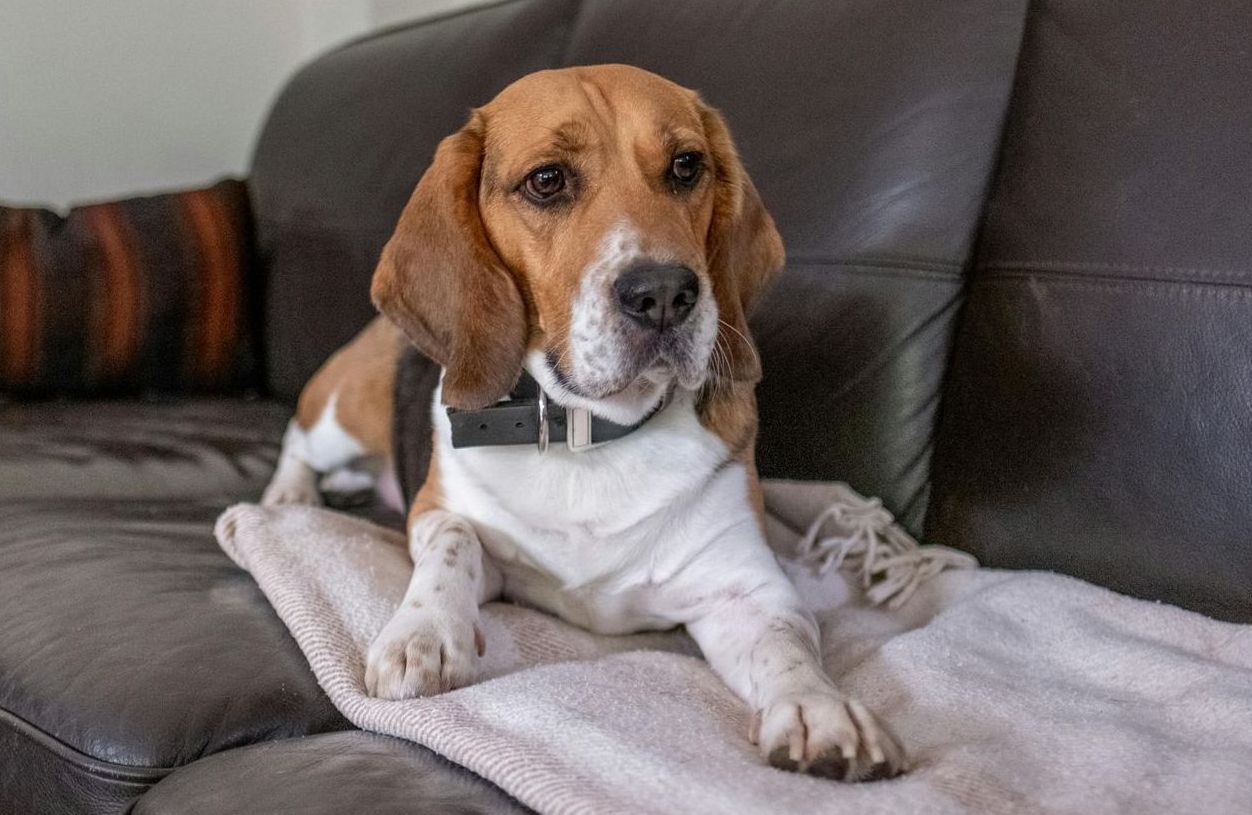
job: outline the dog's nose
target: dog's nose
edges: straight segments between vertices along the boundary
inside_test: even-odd
[[[661,330],[680,324],[691,313],[699,294],[699,279],[690,268],[680,265],[640,264],[626,270],[615,280],[614,289],[622,312],[644,327]]]

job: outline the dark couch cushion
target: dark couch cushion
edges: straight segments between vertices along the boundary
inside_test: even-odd
[[[251,330],[250,298],[256,286],[252,278],[252,225],[247,191],[244,183],[227,179],[209,188],[77,207],[64,218],[51,211],[0,207],[0,392],[27,396],[136,394],[147,391],[174,393],[226,393],[254,386],[255,361]]]
[[[173,768],[218,751],[263,740],[345,728],[347,724],[318,687],[303,656],[250,577],[223,554],[212,537],[212,523],[223,507],[219,501],[150,501],[53,498],[0,503],[0,620],[0,729],[5,729],[3,766],[11,782],[0,788],[0,812],[67,811],[88,787],[98,799],[115,796]],[[38,801],[58,801],[57,806],[35,806]]]
[[[32,725],[0,709],[0,811],[7,813],[54,813],[58,815],[111,815],[125,811],[131,801],[169,773],[167,768],[132,767],[95,759],[66,745]]]
[[[1033,3],[1003,157],[945,397],[927,536],[935,542],[968,547],[990,566],[1057,569],[1139,596],[1169,601],[1225,618],[1252,622],[1252,335],[1252,138],[1252,51],[1248,47],[1252,7],[1245,3],[1210,4],[1203,11],[1167,0],[1123,4],[1048,0]]]
[[[423,813],[434,815],[519,815],[527,811],[496,788],[467,771],[414,744],[384,736],[355,731],[271,742],[224,752],[171,774],[135,803],[132,815],[285,815],[337,815],[354,812],[376,815]]]
[[[0,404],[0,499],[97,497],[123,499],[196,498],[220,503],[258,498],[277,459],[280,440],[291,410],[275,402],[220,399],[177,401],[112,401],[17,403]]]

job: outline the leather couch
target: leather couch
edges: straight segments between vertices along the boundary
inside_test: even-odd
[[[380,247],[439,139],[514,77],[544,67],[597,62],[634,62],[698,89],[727,115],[749,168],[789,247],[787,272],[752,322],[764,357],[759,460],[764,476],[846,480],[885,503],[925,539],[971,550],[988,566],[1052,569],[1229,620],[1252,621],[1252,52],[1252,5],[1224,0],[1200,6],[1164,0],[778,0],[509,0],[379,33],[327,54],[300,71],[274,103],[251,170],[257,246],[265,274],[265,398],[4,404],[0,416],[0,812],[467,812],[516,810],[502,793],[414,745],[353,730],[322,695],[299,652],[253,582],[216,548],[210,524],[226,503],[257,498],[269,474],[292,399],[315,366],[371,316],[367,282]]]

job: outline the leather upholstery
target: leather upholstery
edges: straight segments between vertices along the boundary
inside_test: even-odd
[[[134,768],[96,760],[64,745],[38,728],[0,710],[0,811],[7,813],[53,813],[67,815],[121,812],[132,798],[142,793],[167,773],[164,769]]]
[[[259,495],[277,459],[278,441],[290,416],[290,408],[277,402],[222,399],[165,402],[149,401],[16,403],[0,404],[0,501],[50,497],[151,498],[212,498],[224,502]]]
[[[487,782],[415,744],[385,736],[354,731],[263,743],[216,755],[170,775],[135,804],[132,815],[327,815],[359,812],[374,815],[429,813],[433,815],[521,815],[527,811]]]
[[[935,497],[926,532],[932,540],[968,548],[990,566],[1057,569],[1134,595],[1173,602],[1229,619],[1252,620],[1252,403],[1252,137],[1251,7],[1246,3],[1209,3],[1203,12],[1166,0],[1125,4],[1074,0],[1046,0],[1033,4],[1003,154],[947,387],[934,471]]]
[[[275,404],[220,401],[169,405],[151,403],[6,406],[0,413],[0,621],[0,812],[111,812],[173,768],[214,752],[257,741],[348,727],[314,681],[305,659],[252,580],[223,554],[212,537],[212,522],[228,502],[258,496],[275,456],[287,410]],[[198,479],[203,493],[191,498]]]
[[[0,641],[0,707],[85,759],[68,763],[114,765],[132,769],[176,767],[217,751],[264,739],[345,728],[346,723],[318,687],[303,657],[253,581],[226,558],[212,537],[211,526],[222,507],[216,500],[143,502],[105,499],[50,499],[0,504],[0,570],[6,587],[0,594],[0,618],[6,622]],[[33,741],[18,753],[18,759],[39,752]]]

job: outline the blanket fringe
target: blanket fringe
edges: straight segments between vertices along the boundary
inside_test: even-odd
[[[878,498],[865,498],[840,483],[839,497],[814,520],[796,548],[800,562],[809,565],[815,574],[824,574],[832,568],[857,573],[871,603],[897,609],[906,603],[922,583],[946,569],[975,568],[979,565],[973,555],[940,545],[921,545],[896,523],[894,518]]]

